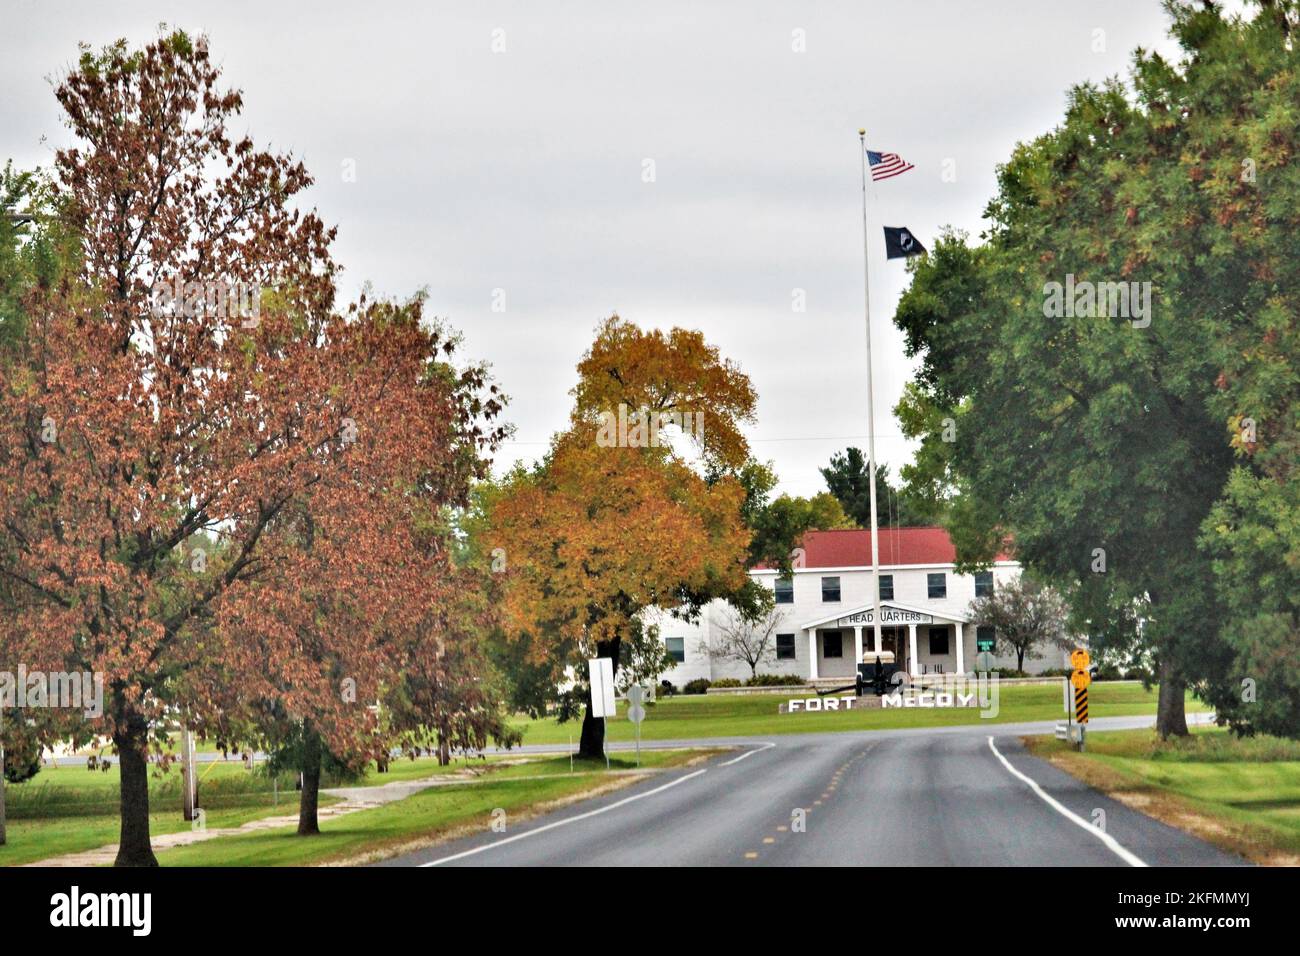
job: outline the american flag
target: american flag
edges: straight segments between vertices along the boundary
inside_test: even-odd
[[[913,169],[914,165],[906,162],[896,153],[884,153],[867,150],[867,155],[873,181],[878,181],[896,176]]]

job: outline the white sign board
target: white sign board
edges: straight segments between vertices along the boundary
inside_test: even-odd
[[[883,604],[881,610],[881,625],[918,624],[931,624],[934,620],[932,615],[902,609]],[[874,624],[874,608],[839,618],[836,625],[842,627]]]
[[[593,717],[616,717],[615,692],[612,658],[602,658],[589,659],[592,712]]]

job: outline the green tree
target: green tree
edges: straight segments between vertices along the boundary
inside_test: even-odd
[[[1183,694],[1189,684],[1242,726],[1255,719],[1239,698],[1240,652],[1254,642],[1261,654],[1269,644],[1261,633],[1295,620],[1284,575],[1266,575],[1264,607],[1252,603],[1242,578],[1252,561],[1276,569],[1286,550],[1256,533],[1279,525],[1247,478],[1277,484],[1283,508],[1295,462],[1295,222],[1300,183],[1291,158],[1296,150],[1296,4],[1263,3],[1254,19],[1228,18],[1213,4],[1168,3],[1173,35],[1183,51],[1177,64],[1142,49],[1135,54],[1131,89],[1117,80],[1074,88],[1061,126],[1017,148],[999,174],[999,188],[986,213],[991,226],[978,247],[948,233],[926,259],[912,262],[913,281],[895,316],[911,353],[924,356],[922,375],[903,403],[926,455],[913,479],[945,488],[963,506],[947,522],[964,561],[984,561],[1008,530],[1022,562],[1075,593],[1075,623],[1102,648],[1150,650],[1161,683],[1157,725],[1162,735],[1186,733]],[[1234,431],[1247,416],[1262,424],[1268,450],[1231,483]],[[1222,558],[1212,566],[1198,544],[1217,545]],[[1241,628],[1237,608],[1256,617],[1255,630]],[[935,418],[952,420],[947,437],[933,430]]]
[[[870,527],[870,482],[866,457],[860,449],[850,446],[843,452],[837,452],[832,455],[828,466],[819,469],[831,494],[840,504],[845,514],[859,527]],[[937,510],[915,502],[907,491],[894,487],[889,480],[889,465],[877,463],[876,476],[877,520],[879,526],[914,526],[929,523],[934,520]]]
[[[1262,3],[1260,14],[1248,24],[1225,18],[1216,10],[1187,11],[1180,20],[1181,31],[1193,41],[1197,59],[1182,73],[1149,68],[1187,132],[1185,165],[1203,199],[1199,215],[1205,274],[1199,291],[1200,308],[1219,317],[1218,371],[1208,403],[1220,435],[1236,458],[1223,495],[1204,524],[1201,543],[1212,559],[1213,585],[1226,603],[1228,624],[1222,635],[1237,656],[1231,674],[1213,701],[1218,715],[1241,733],[1264,732],[1300,738],[1300,677],[1293,663],[1300,640],[1300,327],[1300,174],[1295,159],[1300,149],[1300,53],[1296,52],[1297,3]]]

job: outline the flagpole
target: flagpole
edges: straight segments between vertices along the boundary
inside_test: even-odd
[[[862,165],[862,206],[864,261],[864,311],[867,369],[868,454],[870,489],[870,513],[873,604],[873,651],[881,647],[881,621],[876,477],[873,369],[870,318],[869,254],[867,204],[867,161],[865,145],[865,129],[859,129],[860,145],[860,161]]]

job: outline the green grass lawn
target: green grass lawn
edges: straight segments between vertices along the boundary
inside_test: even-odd
[[[0,847],[0,866],[16,866],[64,854],[96,849],[116,842],[119,835],[119,778],[116,764],[107,772],[65,767],[44,769],[30,781],[7,787],[7,843]],[[264,772],[249,773],[237,760],[227,763],[200,764],[200,798],[209,828],[229,828],[270,816],[296,814],[299,796],[290,773],[278,777],[278,792]],[[324,786],[372,786],[466,772],[496,780],[524,782],[518,778],[569,774],[569,757],[524,759],[516,755],[490,756],[484,759],[455,759],[445,767],[430,757],[394,760],[384,774],[372,767],[360,780],[326,780]],[[179,768],[174,765],[168,773],[150,773],[151,833],[162,834],[189,829],[181,814],[182,796]],[[591,773],[605,770],[603,762],[594,768],[579,765],[570,782],[576,786],[561,788],[564,796],[591,785]],[[643,767],[668,766],[685,759],[680,752],[643,753]],[[612,770],[634,768],[632,757],[611,759]],[[360,844],[349,838],[341,842],[350,851]],[[332,797],[321,796],[322,807],[338,802]],[[292,829],[274,833],[292,837]],[[229,838],[218,838],[205,846],[220,843]],[[452,824],[463,818],[451,813]],[[483,786],[468,780],[465,786]]]
[[[778,704],[793,697],[812,696],[788,691],[757,695],[682,695],[660,699],[646,709],[647,715],[642,724],[642,740],[686,739],[719,736],[754,736],[790,733],[880,729],[1053,720],[1064,719],[1060,684],[1044,685],[1008,685],[999,687],[999,712],[996,718],[982,719],[978,708],[853,709],[848,711],[778,714]],[[1157,690],[1144,690],[1140,683],[1094,683],[1089,697],[1092,717],[1155,714]],[[566,744],[579,735],[580,725],[576,722],[561,724],[551,718],[534,720],[521,718],[516,724],[524,731],[524,744]],[[608,738],[615,741],[632,741],[635,733],[633,725],[624,718],[626,702],[619,702],[619,717],[608,720]],[[1187,704],[1189,712],[1206,709],[1189,695]]]
[[[162,866],[281,866],[308,865],[355,858],[361,854],[382,854],[418,843],[427,843],[441,836],[488,828],[494,810],[505,810],[507,829],[531,815],[542,803],[576,796],[612,782],[603,762],[579,762],[571,774],[569,757],[535,759],[526,763],[500,767],[486,774],[483,782],[458,783],[435,787],[387,805],[321,821],[321,834],[304,839],[288,828],[218,838],[157,853]],[[644,752],[642,767],[676,767],[701,755],[701,751],[675,751]],[[611,757],[611,771],[635,769],[631,756]]]
[[[116,842],[119,835],[119,769],[115,761],[109,771],[89,771],[82,767],[45,767],[32,780],[6,786],[7,843],[0,847],[0,866],[13,866],[67,853],[90,850]],[[265,817],[294,812],[298,801],[292,774],[281,775],[276,782],[262,772],[251,773],[238,762],[199,765],[200,804],[205,809],[207,827],[231,827]],[[165,773],[155,769],[150,774],[151,833],[161,834],[188,829],[191,825],[182,818],[181,776],[177,765]]]
[[[1237,738],[1222,728],[1195,728],[1189,738],[1163,742],[1150,730],[1089,733],[1086,753],[1076,753],[1070,744],[1050,738],[1030,738],[1026,742],[1030,750],[1131,806],[1202,837],[1231,852],[1240,853],[1257,862],[1300,864],[1300,742],[1269,737]]]

